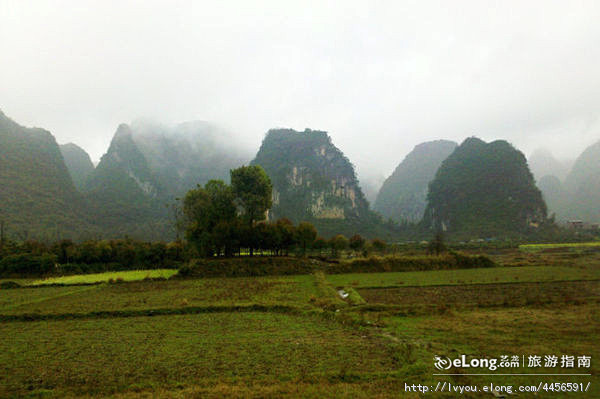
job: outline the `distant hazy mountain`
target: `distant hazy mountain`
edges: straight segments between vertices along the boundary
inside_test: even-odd
[[[131,127],[133,140],[146,159],[149,167],[153,172],[161,185],[171,194],[182,195],[198,184],[205,184],[208,180],[215,179],[229,180],[229,170],[251,161],[251,153],[238,146],[234,137],[229,133],[207,122],[201,121],[186,122],[171,128],[145,121],[138,121],[133,123]]]
[[[133,141],[131,129],[127,125],[121,124],[114,135],[107,153],[103,155],[97,167],[87,181],[84,191],[87,199],[93,207],[97,223],[113,236],[129,235],[137,238],[152,239],[160,238],[168,229],[167,210],[159,197],[160,188],[156,179],[151,171],[145,158]]]
[[[581,219],[588,222],[600,223],[600,140],[586,149],[576,160],[571,171],[567,177],[564,185],[570,198],[569,205],[565,212],[568,218],[577,219]]]
[[[94,170],[94,166],[88,154],[80,147],[72,143],[59,145],[59,147],[67,168],[75,186],[80,190],[84,188],[86,180],[92,173]]]
[[[540,190],[547,205],[549,215],[554,214],[557,221],[563,221],[565,213],[568,208],[569,196],[562,183],[556,176],[546,175],[537,181],[537,185]]]
[[[423,221],[424,226],[434,230],[441,229],[467,236],[477,236],[484,237],[517,234],[525,232],[536,224],[546,220],[547,210],[540,191],[536,186],[524,155],[505,141],[495,141],[489,144],[477,138],[469,138],[462,143],[441,165],[429,187],[428,202]]]
[[[569,171],[569,164],[566,162],[561,162],[554,157],[550,151],[541,148],[534,151],[530,156],[528,160],[529,167],[537,182],[538,181],[545,176],[551,175],[556,177],[563,182]]]
[[[404,221],[417,222],[421,220],[425,209],[428,186],[442,162],[456,149],[457,143],[445,140],[438,140],[417,145],[397,167],[390,177],[384,183],[377,197],[374,208],[385,217],[398,221]]]
[[[233,140],[227,140],[226,133],[205,122],[190,122],[171,127],[145,121],[137,121],[130,126],[125,124],[120,125],[112,140],[110,147],[87,182],[85,190],[86,196],[94,206],[98,220],[107,230],[142,238],[167,238],[173,233],[167,205],[174,203],[176,198],[183,195],[188,190],[211,179],[229,179],[229,170],[239,166],[251,158],[235,147]]]
[[[8,236],[19,239],[32,238],[53,240],[67,237],[76,238],[92,231],[86,216],[87,210],[82,197],[76,190],[55,139],[50,132],[39,128],[26,128],[15,123],[0,111],[0,220],[5,221],[5,229]]]
[[[365,197],[369,203],[369,206],[373,209],[378,193],[386,179],[383,174],[372,174],[370,175],[363,175],[359,177],[359,182]]]

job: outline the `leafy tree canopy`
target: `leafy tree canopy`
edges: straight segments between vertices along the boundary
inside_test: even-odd
[[[237,204],[241,209],[243,213],[243,218],[248,225],[252,226],[255,221],[264,220],[266,216],[266,211],[272,206],[272,187],[270,179],[262,167],[255,165],[253,166],[243,166],[231,171],[231,182],[232,188]]]

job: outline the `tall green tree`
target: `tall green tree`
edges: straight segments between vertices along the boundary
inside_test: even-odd
[[[243,166],[231,171],[231,184],[236,203],[241,209],[243,218],[249,226],[253,226],[256,221],[264,220],[266,216],[266,212],[272,205],[272,185],[269,177],[261,166]]]
[[[230,253],[233,237],[232,230],[236,217],[236,208],[234,202],[233,190],[221,180],[211,180],[203,187],[199,186],[195,189],[188,191],[184,199],[183,211],[187,222],[186,234],[189,241],[195,245],[201,255],[206,256],[212,256],[215,252],[219,254],[224,247],[226,253]]]
[[[361,236],[358,234],[354,234],[349,240],[349,245],[351,249],[355,251],[359,251],[363,249],[365,244],[365,239]]]
[[[383,253],[387,248],[387,243],[381,239],[376,238],[371,241],[371,245],[374,250],[378,252]]]
[[[428,245],[427,249],[428,253],[438,255],[446,251],[446,246],[444,242],[444,236],[442,231],[438,231],[435,235],[434,237]]]
[[[296,234],[298,239],[298,241],[302,248],[303,255],[307,254],[306,253],[307,247],[311,247],[315,240],[317,236],[317,231],[313,224],[306,222],[301,222],[298,226],[296,230]]]
[[[322,251],[327,248],[328,244],[328,242],[325,238],[321,237],[317,237],[314,241],[313,245],[314,249],[318,250],[320,256],[321,254],[322,256]]]
[[[276,221],[274,225],[275,231],[275,250],[280,254],[284,254],[287,256],[291,247],[295,245],[296,241],[296,230],[293,224],[289,219],[285,218],[281,218]]]
[[[243,166],[231,171],[231,185],[235,199],[235,203],[241,211],[241,217],[248,227],[253,236],[255,221],[260,221],[265,219],[267,210],[272,206],[272,185],[270,179],[262,167],[258,166]],[[249,250],[252,257],[254,246],[250,245]]]
[[[330,239],[329,244],[330,247],[332,252],[332,256],[334,257],[338,257],[340,256],[340,252],[348,248],[349,242],[347,238],[343,235],[342,234],[338,234]]]

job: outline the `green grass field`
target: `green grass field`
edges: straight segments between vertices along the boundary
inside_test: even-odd
[[[90,284],[104,282],[120,279],[124,281],[133,281],[142,280],[146,278],[169,278],[176,274],[178,270],[170,269],[154,269],[150,270],[144,270],[122,271],[99,273],[47,278],[48,279],[35,280],[29,283],[29,285],[43,285],[62,284],[66,285],[73,284]]]
[[[369,273],[264,277],[146,280],[147,271],[125,272],[139,281],[90,285],[43,286],[0,290],[0,397],[173,398],[202,397],[277,398],[281,397],[420,398],[422,394],[404,392],[404,384],[434,384],[444,381],[460,384],[504,383],[537,385],[541,377],[467,376],[460,369],[457,376],[434,376],[433,355],[454,356],[458,354],[477,356],[568,354],[599,357],[600,321],[599,259],[594,254],[579,256],[568,266],[558,266],[561,254],[527,258],[541,263],[533,266],[395,273]],[[592,376],[569,379],[545,379],[549,382],[592,382],[592,391],[585,397],[598,397],[598,362],[592,361]],[[117,275],[107,277],[71,276],[71,281],[104,281]],[[351,295],[342,301],[335,288],[344,286]],[[569,393],[540,394],[552,398],[576,397]],[[430,397],[456,398],[456,394],[445,393]],[[482,395],[460,395],[477,399]],[[518,368],[523,374],[532,370]]]
[[[2,290],[0,296],[0,313],[5,314],[10,313],[13,309],[17,312],[22,313],[17,308],[22,307],[26,308],[38,304],[45,304],[53,300],[58,300],[62,298],[63,303],[69,300],[65,299],[70,296],[89,291],[96,288],[95,286],[74,286],[70,287],[51,287],[29,288]],[[85,297],[94,297],[87,293]]]
[[[585,303],[599,299],[600,281],[575,281],[569,282],[504,283],[500,284],[431,286],[392,288],[357,288],[358,294],[370,304],[378,304],[401,305],[402,309],[421,312],[452,307],[457,307],[461,309],[479,307],[516,306],[539,305],[557,303]]]
[[[317,289],[313,276],[303,276],[247,278],[220,278],[156,281],[142,281],[126,283],[68,287],[50,287],[6,290],[0,300],[0,314],[41,314],[86,313],[102,311],[121,311],[156,309],[212,306],[287,305],[302,308],[311,308],[310,299],[317,295]],[[35,298],[28,301],[23,298],[32,294]]]
[[[350,286],[355,287],[396,287],[419,286],[448,285],[482,284],[551,281],[591,280],[600,278],[600,269],[595,266],[590,265],[578,267],[537,266],[473,269],[443,270],[416,272],[363,273],[357,273],[333,275],[328,275],[327,280],[336,287]]]
[[[0,395],[28,393],[26,388],[33,384],[37,390],[53,390],[62,394],[111,393],[130,390],[152,390],[157,386],[169,390],[192,385],[260,383],[267,385],[290,381],[342,381],[346,378],[382,379],[395,374],[397,366],[385,339],[368,332],[358,333],[334,321],[321,318],[269,313],[218,313],[202,315],[56,321],[48,322],[16,322],[3,326],[3,334],[14,338],[0,342],[1,363],[0,368]]]
[[[403,346],[408,347],[409,359],[416,367],[427,368],[428,372],[418,378],[406,377],[416,383],[430,382],[434,384],[441,379],[455,384],[480,385],[492,383],[507,385],[536,385],[540,382],[576,382],[586,384],[591,381],[589,393],[541,392],[538,396],[521,393],[518,397],[570,398],[579,396],[593,398],[600,397],[599,363],[594,361],[591,368],[575,369],[577,373],[591,373],[593,377],[583,376],[528,376],[514,375],[433,377],[429,361],[436,355],[455,358],[459,354],[467,354],[473,357],[484,357],[499,358],[503,355],[557,355],[590,356],[594,359],[600,357],[600,348],[597,344],[600,334],[600,307],[597,303],[577,306],[561,305],[542,307],[521,307],[486,309],[409,317],[385,317],[385,330],[392,336],[401,337]],[[520,367],[505,369],[502,373],[526,374],[535,373],[568,373],[571,369],[523,367],[520,361]],[[470,373],[491,373],[486,369],[463,370],[454,368],[450,371],[463,374]],[[471,397],[494,397],[481,395]]]
[[[532,252],[544,250],[561,248],[564,249],[575,249],[596,248],[600,248],[600,241],[593,241],[595,242],[575,243],[559,243],[537,244],[524,244],[519,246],[519,249],[523,251],[528,251]]]

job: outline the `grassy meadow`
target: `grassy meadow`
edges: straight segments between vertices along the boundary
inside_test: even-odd
[[[545,250],[566,249],[572,250],[593,249],[600,249],[600,241],[592,241],[594,242],[572,243],[557,243],[535,244],[524,244],[519,246],[519,249],[523,251],[541,251]]]
[[[28,282],[36,286],[0,290],[0,397],[64,397],[165,398],[277,397],[418,398],[423,394],[404,391],[405,383],[435,385],[442,380],[454,384],[536,384],[540,382],[592,382],[586,397],[599,397],[597,373],[600,355],[600,261],[594,252],[567,258],[560,252],[537,255],[515,250],[492,256],[506,261],[493,268],[380,273],[314,274],[292,276],[181,278],[163,270],[120,272],[66,277]],[[455,369],[456,376],[434,376],[433,356],[440,355],[452,357],[461,354],[483,357],[509,355],[550,354],[591,355],[591,377],[467,376],[464,369]],[[542,393],[538,397],[575,397],[572,393]],[[445,392],[430,395],[436,397],[455,398],[457,394]],[[532,373],[530,368],[509,369],[511,373]],[[336,290],[343,289],[348,294],[343,300]],[[476,394],[464,394],[459,397],[483,397]],[[516,266],[525,258],[527,266]],[[534,371],[553,372],[543,367]]]
[[[93,284],[102,282],[117,281],[134,281],[146,279],[150,279],[163,278],[168,279],[177,273],[177,270],[169,269],[155,269],[151,270],[143,270],[121,271],[99,273],[65,276],[49,278],[31,281],[28,285],[34,285],[32,286],[42,285],[65,284],[63,285],[84,284]]]
[[[356,273],[333,275],[328,275],[327,280],[335,286],[370,287],[379,287],[384,288],[393,287],[451,285],[486,284],[524,282],[561,281],[580,280],[600,279],[600,268],[588,266],[578,267],[552,266],[545,267],[533,266],[524,266],[522,267],[505,267],[478,269],[436,270],[432,271],[410,272],[366,273]]]

